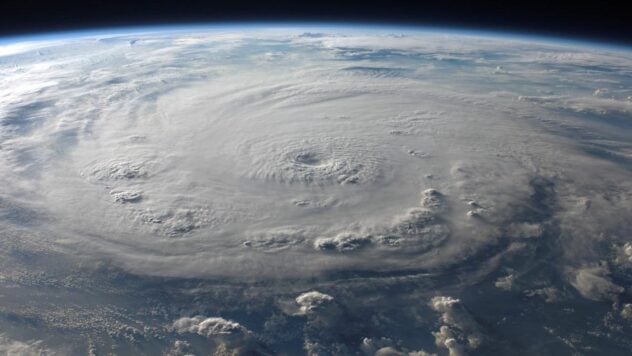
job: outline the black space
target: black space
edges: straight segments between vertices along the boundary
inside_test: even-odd
[[[319,21],[411,24],[509,31],[593,40],[632,45],[632,10],[626,9],[626,5],[631,5],[630,1],[575,1],[566,3],[562,1],[522,0],[456,0],[412,1],[390,0],[381,1],[331,0],[314,1],[310,0],[146,0],[135,1],[109,0],[70,0],[52,1],[30,0],[0,0],[0,35],[10,35],[125,25],[151,25],[193,22],[236,21]]]

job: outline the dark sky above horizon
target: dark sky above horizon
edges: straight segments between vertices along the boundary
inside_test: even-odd
[[[455,0],[413,1],[391,0],[386,1],[326,0],[317,1],[303,0],[258,0],[127,0],[61,0],[57,1],[25,0],[0,1],[0,36],[125,25],[153,25],[193,22],[232,21],[320,21],[386,23],[438,26],[521,32],[529,34],[548,35],[593,40],[632,45],[632,16],[626,8],[626,2],[609,0],[595,1],[577,1],[572,3],[537,0],[526,1],[522,0]]]

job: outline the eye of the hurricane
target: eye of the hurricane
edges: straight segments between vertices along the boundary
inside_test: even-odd
[[[376,145],[345,137],[324,137],[318,136],[307,139],[291,135],[285,139],[271,140],[266,137],[256,137],[241,143],[241,155],[244,159],[238,169],[242,169],[246,177],[264,181],[298,185],[302,184],[323,186],[332,185],[363,185],[372,183],[382,178],[382,170],[385,160],[381,155],[370,148]]]
[[[312,167],[325,166],[331,164],[331,160],[321,158],[320,154],[313,152],[304,152],[298,154],[294,157],[294,161],[297,165],[302,166],[308,166]]]

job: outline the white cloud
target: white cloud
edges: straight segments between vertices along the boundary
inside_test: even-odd
[[[236,322],[219,317],[210,317],[197,316],[193,317],[183,317],[173,322],[171,329],[177,333],[182,334],[192,333],[208,338],[209,343],[204,352],[212,351],[213,355],[271,355],[265,344],[261,343],[253,332]],[[192,343],[185,342],[177,340],[171,349],[172,353],[176,354],[186,352],[191,349]]]
[[[430,209],[436,212],[441,210],[444,206],[444,199],[443,195],[438,191],[434,189],[430,188],[423,191],[422,193],[421,206],[425,208]]]
[[[331,296],[317,291],[311,291],[299,295],[296,299],[296,303],[299,305],[301,314],[309,314],[313,312],[319,308],[325,306],[330,303],[335,299]]]
[[[624,288],[612,282],[612,281],[609,277],[610,272],[606,266],[598,266],[586,267],[578,269],[574,272],[574,279],[571,280],[571,283],[578,291],[585,298],[597,301],[616,301],[619,294],[623,292]]]
[[[622,318],[630,320],[632,320],[632,304],[628,303],[627,303],[622,306],[620,314]]]
[[[340,252],[350,252],[361,248],[371,243],[372,241],[371,237],[366,235],[360,235],[353,233],[341,233],[336,236],[331,238],[319,238],[315,240],[315,247],[320,250],[326,251],[329,250],[336,250]]]
[[[545,287],[543,288],[529,290],[525,291],[525,295],[532,297],[538,296],[544,298],[544,302],[551,303],[557,302],[560,298],[560,293],[558,289],[554,287]]]
[[[202,336],[209,337],[232,335],[249,333],[249,331],[238,323],[218,317],[210,317],[197,316],[193,317],[183,317],[173,322],[172,328],[179,333],[194,333]]]
[[[498,288],[503,290],[510,291],[513,286],[513,284],[515,279],[515,275],[511,274],[504,277],[501,277],[497,279],[494,285]]]
[[[422,350],[418,351],[413,351],[403,350],[397,346],[396,342],[388,338],[364,338],[360,347],[365,356],[429,356],[433,355]]]
[[[442,324],[437,332],[434,332],[435,340],[436,345],[440,348],[445,348],[449,351],[450,355],[457,356],[466,354],[468,350],[475,350],[484,342],[485,337],[477,323],[462,305],[459,299],[443,296],[433,297],[430,303],[431,308],[436,311],[442,313],[440,319]]]
[[[622,245],[616,246],[615,251],[616,256],[614,262],[620,265],[627,266],[632,265],[632,243],[627,242]]]

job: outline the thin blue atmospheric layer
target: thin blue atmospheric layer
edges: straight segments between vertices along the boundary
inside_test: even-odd
[[[483,37],[483,38],[545,43],[559,46],[588,47],[605,50],[626,51],[632,51],[632,46],[619,43],[592,40],[570,37],[537,35],[511,31],[494,31],[482,29],[415,25],[362,23],[353,24],[345,23],[295,22],[230,22],[226,23],[216,22],[208,23],[193,23],[139,26],[108,27],[63,31],[46,32],[13,36],[0,37],[0,46],[15,44],[25,42],[62,40],[106,36],[117,36],[168,33],[244,31],[260,29],[320,31],[375,32],[393,31],[405,33],[418,33],[464,36]]]

